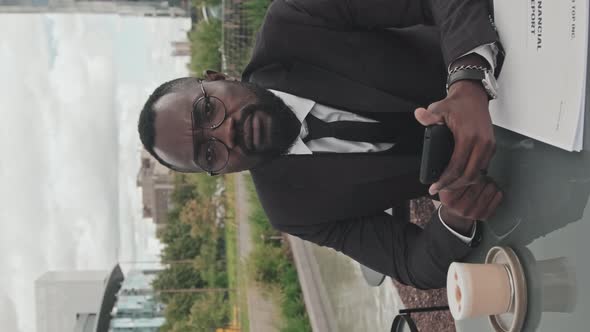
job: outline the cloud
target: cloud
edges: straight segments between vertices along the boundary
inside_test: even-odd
[[[10,332],[18,332],[20,331],[17,325],[17,314],[14,303],[11,299],[4,295],[0,294],[0,325],[3,331]]]
[[[0,215],[0,324],[2,331],[35,331],[34,280],[48,270],[63,269],[107,269],[118,260],[132,260],[138,257],[156,257],[158,248],[153,226],[143,220],[141,214],[141,198],[135,184],[139,163],[136,123],[139,110],[148,94],[161,81],[186,74],[176,70],[178,59],[162,58],[155,64],[149,57],[154,48],[167,49],[171,40],[190,25],[190,21],[137,18],[112,15],[46,14],[33,15],[0,15],[0,89],[3,93],[0,102],[0,149],[3,155],[0,165],[0,199],[3,203]],[[142,55],[146,59],[133,61]],[[151,36],[150,30],[159,31]]]

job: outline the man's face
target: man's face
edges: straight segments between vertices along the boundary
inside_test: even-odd
[[[200,129],[196,122],[194,130],[191,121],[191,114],[194,102],[204,96],[199,84],[195,82],[163,96],[154,104],[156,115],[155,126],[156,136],[154,150],[164,160],[179,169],[187,171],[199,171],[203,170],[194,162],[193,134],[198,147],[210,138],[218,139],[228,147],[229,153],[227,165],[216,173],[228,173],[251,169],[263,162],[270,160],[284,154],[293,143],[300,131],[300,123],[290,109],[277,97],[268,91],[249,84],[223,80],[203,81],[203,86],[208,96],[217,98],[222,101],[226,109],[226,118],[220,126],[213,129]]]

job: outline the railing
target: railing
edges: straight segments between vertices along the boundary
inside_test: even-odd
[[[236,77],[240,77],[241,73],[248,61],[250,54],[253,41],[253,32],[248,24],[245,11],[242,5],[247,0],[222,0],[223,13],[222,16],[222,71]]]

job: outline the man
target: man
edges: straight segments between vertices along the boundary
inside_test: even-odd
[[[207,71],[204,82],[190,77],[162,84],[149,98],[140,117],[139,130],[143,145],[163,164],[177,171],[194,172],[206,171],[213,174],[250,170],[262,205],[275,228],[318,244],[336,249],[371,268],[419,288],[444,287],[449,262],[463,258],[477,243],[475,220],[489,217],[502,199],[502,194],[485,173],[494,151],[494,136],[488,109],[488,99],[495,97],[492,72],[498,75],[503,56],[486,1],[480,0],[275,0],[269,8],[250,61],[239,83],[219,73]],[[445,123],[453,133],[456,143],[452,159],[439,181],[428,188],[418,182],[419,159],[424,125]],[[387,215],[383,211],[408,199],[424,196],[428,192],[439,195],[442,205],[424,230],[404,220]],[[450,87],[445,97],[448,70]]]

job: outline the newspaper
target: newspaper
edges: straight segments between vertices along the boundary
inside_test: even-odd
[[[490,107],[493,123],[502,127],[569,151],[578,151],[582,150],[586,86],[586,73],[588,50],[588,32],[589,0],[494,0],[495,23],[507,56],[499,80],[499,99],[492,101]]]

